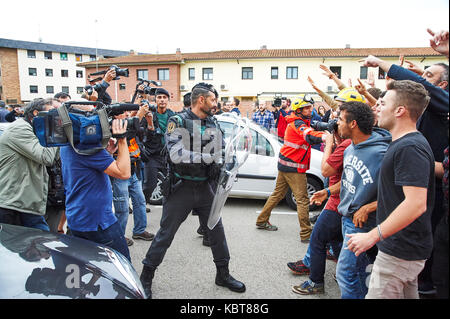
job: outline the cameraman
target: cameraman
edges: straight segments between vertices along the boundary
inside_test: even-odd
[[[42,147],[33,131],[32,123],[33,119],[39,112],[51,110],[52,106],[46,99],[35,99],[26,106],[24,113],[24,118],[20,118],[10,124],[8,128],[0,137],[0,222],[45,230],[49,232],[49,228],[44,218],[46,207],[46,200],[48,192],[47,184],[49,178],[45,166],[53,165],[59,149]]]
[[[66,195],[66,209],[67,225],[74,236],[93,241],[100,244],[106,245],[118,251],[131,261],[127,244],[122,230],[112,210],[112,204],[113,196],[109,176],[121,179],[129,179],[131,175],[131,168],[130,157],[126,137],[127,122],[122,120],[114,119],[111,126],[113,135],[117,137],[118,156],[115,161],[108,151],[113,151],[113,143],[109,143],[108,150],[104,149],[92,155],[80,155],[70,146],[61,146],[61,155],[63,179]],[[79,106],[73,105],[73,107],[85,110],[88,109],[93,110],[92,106]]]
[[[140,150],[136,138],[136,132],[127,132],[127,142],[130,155],[131,171],[131,177],[127,180],[112,177],[111,180],[113,192],[113,202],[115,210],[115,214],[118,220],[123,233],[125,234],[129,211],[129,198],[131,197],[133,209],[134,226],[132,238],[150,241],[154,239],[154,234],[145,231],[147,226],[146,207],[146,203],[141,184],[138,178],[140,174],[141,161],[140,158]],[[142,118],[148,111],[147,105],[142,104],[137,114],[138,118]],[[114,117],[117,119],[125,119],[131,116],[129,111]],[[132,245],[133,241],[125,236],[128,246]],[[114,153],[114,158],[118,155]]]
[[[168,119],[176,113],[167,108],[169,100],[169,92],[163,88],[157,88],[155,93],[157,109],[147,113],[143,122],[145,126],[145,132],[143,137],[144,153],[143,160],[146,160],[144,168],[144,174],[143,189],[146,200],[149,201],[155,188],[157,185],[157,176],[159,171],[166,173],[166,164],[161,153],[162,150],[165,143],[164,136],[167,127]]]

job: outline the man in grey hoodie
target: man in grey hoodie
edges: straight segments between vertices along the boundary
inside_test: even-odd
[[[339,127],[338,131],[342,138],[350,138],[352,143],[344,152],[343,174],[341,179],[340,202],[338,209],[339,213],[343,215],[342,220],[343,243],[336,271],[336,276],[341,292],[341,298],[346,299],[364,299],[368,289],[366,282],[366,268],[372,262],[366,253],[356,256],[352,251],[348,250],[347,243],[350,238],[345,235],[354,233],[369,232],[375,225],[375,216],[372,212],[376,210],[378,175],[383,157],[391,141],[391,134],[386,130],[374,127],[375,118],[371,108],[366,104],[359,102],[349,102],[341,105],[338,123]]]
[[[0,222],[45,230],[50,230],[44,218],[48,192],[48,183],[49,177],[45,166],[52,166],[57,157],[59,148],[48,148],[41,146],[33,131],[32,120],[40,111],[47,111],[52,108],[51,100],[35,99],[28,104],[25,109],[24,117],[14,121],[0,137]]]

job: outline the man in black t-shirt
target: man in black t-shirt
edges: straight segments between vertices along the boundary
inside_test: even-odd
[[[373,267],[366,299],[381,298],[419,298],[418,291],[417,277],[425,265],[426,259],[430,258],[433,245],[431,222],[431,213],[433,208],[435,187],[434,176],[434,157],[430,146],[422,134],[416,130],[416,123],[428,104],[430,99],[423,85],[409,80],[403,81],[394,81],[388,85],[388,90],[377,109],[379,126],[390,131],[392,135],[392,141],[383,159],[379,177],[377,217],[377,226],[368,233],[349,234],[348,248],[358,256],[376,243],[379,250]]]

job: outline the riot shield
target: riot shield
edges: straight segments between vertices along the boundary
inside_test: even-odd
[[[225,153],[224,163],[221,169],[215,196],[211,208],[207,224],[208,228],[212,230],[218,223],[221,217],[221,211],[226,201],[235,180],[238,170],[244,163],[247,159],[250,152],[252,139],[249,127],[250,120],[233,114],[231,116],[235,121],[229,138],[226,138]]]

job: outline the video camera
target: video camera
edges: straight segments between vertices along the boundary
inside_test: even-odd
[[[116,77],[112,80],[116,80],[120,79],[120,75],[121,76],[129,77],[129,70],[127,69],[122,69],[120,68],[116,65],[111,65],[108,69],[108,70],[99,71],[99,72],[90,73],[91,77],[93,75],[101,75],[106,74],[109,70],[114,69],[116,73]]]
[[[330,133],[337,132],[338,128],[337,119],[332,119],[327,122],[314,121],[311,123],[311,127],[317,131],[324,131],[326,130],[330,132]]]
[[[272,104],[273,107],[280,107],[282,103],[282,102],[281,98],[275,98],[273,103]]]
[[[139,110],[139,105],[128,103],[120,103],[108,105],[104,105],[100,102],[78,101],[70,101],[64,103],[58,108],[41,112],[34,118],[32,123],[35,134],[38,138],[41,145],[45,147],[57,147],[71,145],[76,152],[83,155],[91,155],[105,148],[108,144],[110,137],[116,137],[120,138],[124,136],[116,136],[112,134],[111,125],[115,115],[119,115],[127,111],[134,111]],[[126,136],[135,135],[139,129],[139,119],[136,117],[126,119],[127,125]],[[73,105],[84,106],[97,106],[93,111],[84,111],[74,108]]]

